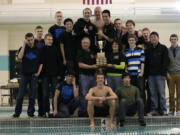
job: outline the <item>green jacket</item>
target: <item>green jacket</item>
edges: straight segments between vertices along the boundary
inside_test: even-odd
[[[118,95],[119,100],[123,98],[127,100],[129,105],[132,104],[134,104],[139,97],[140,99],[140,93],[138,88],[132,85],[128,87],[127,86],[123,86],[119,87],[116,91],[117,97]]]

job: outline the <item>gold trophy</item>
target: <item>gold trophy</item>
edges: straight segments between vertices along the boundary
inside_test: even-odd
[[[107,64],[107,60],[105,56],[105,52],[102,51],[102,50],[104,46],[103,45],[103,41],[98,41],[98,45],[100,50],[99,54],[98,52],[97,55],[96,62],[97,66],[102,67],[106,65]]]

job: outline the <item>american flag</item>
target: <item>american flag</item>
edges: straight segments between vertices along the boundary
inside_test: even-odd
[[[86,5],[99,5],[108,4],[112,4],[112,0],[83,0],[83,4]]]

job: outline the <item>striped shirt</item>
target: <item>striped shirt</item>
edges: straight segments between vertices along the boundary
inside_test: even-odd
[[[127,67],[129,74],[133,76],[137,76],[138,74],[141,70],[141,64],[145,62],[145,59],[144,50],[140,48],[135,47],[137,48],[132,49],[130,48],[124,52],[125,55],[127,59]]]

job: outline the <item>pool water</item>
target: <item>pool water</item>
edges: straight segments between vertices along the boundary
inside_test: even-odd
[[[108,128],[104,127],[96,127],[93,129],[88,128],[90,127],[78,127],[64,128],[58,127],[60,128],[48,128],[43,127],[39,128],[14,128],[0,129],[0,135],[41,135],[180,135],[180,126],[148,126],[144,127],[136,126],[125,126],[123,127],[117,127],[113,129]]]

